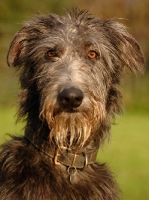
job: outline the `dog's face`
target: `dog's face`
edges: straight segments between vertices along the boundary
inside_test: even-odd
[[[97,18],[92,18],[87,12],[83,12],[76,10],[72,15],[70,14],[66,17],[61,17],[56,15],[40,16],[29,22],[17,33],[11,44],[8,56],[8,66],[20,66],[22,70],[21,78],[22,94],[21,109],[24,110],[24,115],[33,112],[38,106],[38,117],[49,125],[51,141],[53,140],[60,146],[83,146],[90,136],[94,136],[96,141],[97,134],[102,139],[105,133],[103,132],[108,132],[110,121],[109,117],[120,111],[119,101],[121,94],[116,88],[125,69],[129,69],[132,71],[143,71],[144,61],[142,53],[138,44],[127,32],[124,26],[114,21],[110,20],[103,21]],[[32,101],[38,101],[38,104]]]

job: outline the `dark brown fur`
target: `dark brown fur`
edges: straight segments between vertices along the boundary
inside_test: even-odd
[[[40,16],[26,23],[24,27],[16,34],[11,44],[8,54],[8,65],[13,67],[18,66],[20,73],[21,92],[20,99],[19,119],[25,118],[27,123],[25,129],[32,139],[31,142],[26,138],[26,134],[22,137],[13,137],[12,140],[2,145],[2,150],[0,154],[0,199],[3,200],[56,200],[60,199],[65,200],[119,200],[119,191],[112,174],[105,164],[94,163],[88,165],[82,169],[77,169],[77,173],[73,176],[71,182],[68,178],[68,167],[61,165],[56,165],[51,157],[44,155],[52,148],[56,149],[64,146],[75,153],[85,153],[102,144],[105,138],[109,136],[110,132],[111,121],[113,117],[121,112],[120,104],[121,94],[117,88],[120,83],[121,77],[126,70],[143,72],[144,66],[144,58],[139,46],[132,36],[128,33],[123,25],[113,20],[101,20],[98,18],[94,18],[85,11],[81,11],[77,8],[71,13],[67,13],[67,17],[54,15]],[[69,88],[75,88],[82,91],[83,99],[80,106],[70,109],[70,107],[64,108],[59,101],[59,94]],[[95,59],[91,56],[95,53]]]

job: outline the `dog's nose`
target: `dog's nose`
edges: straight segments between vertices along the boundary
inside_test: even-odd
[[[76,108],[80,106],[82,102],[83,98],[83,96],[84,96],[82,91],[79,89],[72,87],[70,88],[68,88],[61,91],[58,96],[58,100],[61,106],[66,109],[68,108],[69,109]]]

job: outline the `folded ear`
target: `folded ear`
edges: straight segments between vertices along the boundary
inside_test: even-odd
[[[31,20],[26,22],[24,27],[17,33],[12,41],[8,52],[7,59],[8,66],[12,67],[25,65],[24,64],[27,62],[28,56],[29,56],[32,49],[34,48],[35,44],[40,42],[41,38],[43,38],[43,35],[49,33],[50,30],[57,24],[58,27],[59,25],[59,23],[56,16],[55,15],[51,15],[47,16],[47,17],[43,15],[39,15],[38,17],[36,16],[32,19]]]
[[[7,60],[8,66],[13,67],[18,66],[16,65],[21,65],[23,60],[24,49],[26,44],[26,42],[27,34],[25,30],[26,29],[25,27],[21,29],[15,36],[10,45],[9,50],[7,56]]]
[[[119,63],[120,61],[123,67],[124,65],[124,70],[127,69],[128,69],[132,71],[136,71],[143,72],[145,67],[145,63],[143,54],[139,45],[136,41],[127,31],[125,26],[115,21],[111,20],[106,20],[104,23],[104,27],[106,32],[106,36],[107,36],[110,43],[114,49],[115,56],[119,59]]]

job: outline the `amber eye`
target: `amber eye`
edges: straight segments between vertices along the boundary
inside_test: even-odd
[[[54,50],[50,50],[47,52],[47,56],[51,58],[54,57],[58,56],[57,55],[56,51]]]
[[[88,52],[88,58],[91,59],[95,59],[98,55],[96,51],[91,50],[91,51]]]

